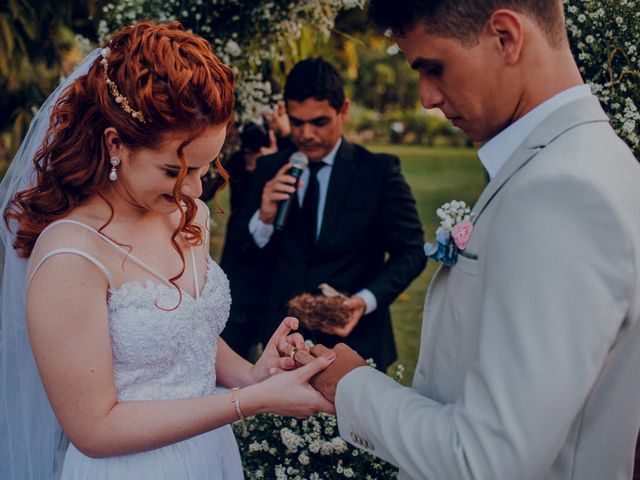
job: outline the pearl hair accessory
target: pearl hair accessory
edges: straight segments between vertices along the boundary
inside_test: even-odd
[[[100,62],[104,71],[104,77],[112,95],[117,103],[119,104],[124,111],[130,114],[134,118],[144,124],[145,120],[141,112],[133,109],[130,105],[128,98],[121,94],[118,89],[116,84],[108,76],[108,61],[107,59],[111,52],[110,48],[106,47],[101,50],[102,59]]]
[[[118,177],[117,171],[116,169],[117,167],[121,162],[120,158],[117,155],[113,154],[110,159],[111,169],[110,173],[109,174],[109,179],[112,181],[116,181]]]

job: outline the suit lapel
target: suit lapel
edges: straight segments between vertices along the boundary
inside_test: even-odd
[[[550,143],[567,131],[581,124],[597,122],[608,122],[608,118],[595,97],[581,98],[567,104],[554,112],[541,123],[518,148],[506,162],[487,186],[472,209],[473,221],[475,223],[486,207],[512,176],[522,168]]]
[[[518,149],[508,160],[499,171],[497,175],[493,178],[484,190],[477,201],[472,210],[472,220],[475,224],[481,214],[490,202],[496,195],[511,177],[532,159],[540,149],[530,149],[523,145],[518,148]]]
[[[355,157],[355,150],[352,144],[343,139],[342,143],[337,152],[332,169],[327,192],[321,228],[319,233],[318,242],[324,237],[341,210],[344,207],[343,200],[354,178],[354,174],[357,168],[357,163]]]

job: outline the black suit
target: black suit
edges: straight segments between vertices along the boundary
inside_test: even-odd
[[[286,226],[281,232],[274,232],[268,244],[262,249],[257,247],[248,229],[249,220],[260,206],[263,187],[289,159],[294,150],[288,150],[260,159],[246,202],[237,224],[232,225],[228,240],[237,242],[243,262],[264,264],[261,258],[272,262],[268,268],[271,273],[260,280],[269,282],[267,300],[270,312],[264,319],[266,340],[286,313],[286,303],[294,296],[303,292],[316,293],[318,284],[327,283],[338,290],[351,295],[365,288],[370,290],[377,299],[377,309],[362,318],[349,337],[345,338],[316,333],[306,335],[315,341],[330,346],[344,340],[365,358],[373,358],[380,369],[384,369],[396,359],[389,307],[391,303],[424,268],[423,234],[411,192],[401,173],[398,158],[387,154],[375,154],[358,145],[351,144],[343,140],[332,167],[320,233],[313,245],[305,235],[298,202],[294,200]]]

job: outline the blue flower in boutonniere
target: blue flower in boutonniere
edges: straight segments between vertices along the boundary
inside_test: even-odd
[[[456,263],[458,254],[464,255],[463,251],[466,247],[470,238],[473,228],[471,209],[462,201],[455,200],[442,205],[436,212],[438,216],[441,220],[440,225],[436,232],[436,244],[425,243],[424,248],[425,253],[428,257],[441,262],[446,266],[451,267]]]

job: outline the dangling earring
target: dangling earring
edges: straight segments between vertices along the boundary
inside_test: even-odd
[[[116,168],[121,162],[120,158],[117,155],[113,154],[110,159],[110,163],[112,167],[110,172],[109,175],[109,179],[112,181],[116,181],[118,177],[117,171]]]

